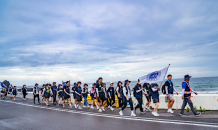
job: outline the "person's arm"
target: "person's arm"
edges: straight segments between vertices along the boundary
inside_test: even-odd
[[[154,92],[159,90],[154,86],[153,88],[152,86],[152,91]]]
[[[50,94],[53,95],[53,93],[50,87]]]
[[[22,94],[22,90],[21,88],[21,92]]]
[[[44,95],[45,89],[45,87],[42,92],[42,95]]]
[[[182,86],[182,96],[184,99],[184,94],[186,86],[186,83],[183,83]]]
[[[68,95],[70,93],[66,92],[66,89],[64,88],[64,92]]]
[[[110,92],[110,88],[108,88],[108,91],[107,89],[109,97],[111,97]]]
[[[34,87],[33,90],[33,94],[35,94],[35,91],[34,93],[35,89]]]
[[[138,89],[137,91],[136,89],[136,93],[138,93],[142,91],[142,89],[139,89],[137,88],[139,88],[137,84],[136,86],[134,87]]]
[[[98,90],[98,88],[96,88],[96,94],[99,95]]]
[[[144,93],[147,97],[147,93],[146,89],[141,91]]]
[[[123,91],[124,97],[128,98],[127,97],[126,92],[126,87],[123,87]]]

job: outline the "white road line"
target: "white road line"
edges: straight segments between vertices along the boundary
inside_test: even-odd
[[[139,121],[151,122],[166,123],[172,124],[187,125],[199,126],[210,127],[214,127],[218,128],[218,125],[214,125],[208,124],[205,122],[205,124],[193,123],[195,122],[190,123],[186,122],[181,122],[183,121],[179,122],[178,119],[175,123],[175,121],[168,121],[160,120],[144,119],[139,119],[130,117],[126,117],[113,115],[104,114],[92,113],[81,111],[72,110],[64,109],[60,109],[52,107],[53,108],[46,107],[36,106],[22,103],[18,103],[10,101],[8,101],[0,100],[0,101],[4,101],[5,102],[18,104],[28,106],[41,108],[54,110],[57,111],[61,111],[73,113],[87,115],[101,117],[113,118],[120,119],[130,120]]]

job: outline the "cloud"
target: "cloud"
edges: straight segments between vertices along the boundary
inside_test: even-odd
[[[25,81],[31,77],[30,83],[37,81],[65,80],[69,79],[87,82],[93,82],[100,76],[104,76],[107,81],[123,80],[128,78],[135,81],[140,76],[149,72],[161,69],[171,63],[172,67],[172,73],[178,78],[187,73],[192,73],[196,76],[214,76],[217,69],[216,65],[218,61],[215,60],[218,55],[216,48],[218,48],[218,39],[217,35],[218,29],[217,25],[218,21],[218,11],[216,7],[217,1],[211,1],[207,2],[199,0],[189,1],[175,1],[167,0],[163,1],[159,0],[155,1],[112,1],[82,1],[40,1],[34,2],[26,0],[20,1],[10,1],[0,4],[5,6],[0,9],[0,15],[1,19],[0,24],[0,59],[1,79],[9,79],[19,84]]]

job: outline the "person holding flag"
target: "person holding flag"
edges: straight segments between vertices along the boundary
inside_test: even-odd
[[[192,76],[186,75],[184,77],[184,81],[182,83],[182,96],[183,102],[180,113],[181,116],[185,116],[187,114],[184,114],[184,110],[187,104],[188,103],[192,111],[195,116],[198,116],[202,113],[197,113],[194,108],[193,105],[192,101],[191,100],[191,93],[196,93],[194,94],[198,95],[198,93],[194,91],[191,87],[189,83],[190,79]]]

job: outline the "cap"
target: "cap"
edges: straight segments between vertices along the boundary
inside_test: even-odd
[[[130,84],[131,80],[130,82],[127,78],[127,80],[125,80],[125,83],[129,82]]]
[[[77,84],[80,83],[81,85],[81,81],[78,81]]]
[[[193,76],[189,76],[188,74],[184,76],[184,79],[188,79],[192,77]]]
[[[100,79],[104,79],[101,77],[99,77],[98,80]]]
[[[53,84],[56,84],[56,82],[53,82]]]
[[[118,85],[119,83],[123,84],[122,83],[121,81],[118,81]]]
[[[87,82],[86,84],[85,82],[84,86],[87,85],[88,86]]]
[[[96,86],[96,83],[93,83],[92,86]]]
[[[59,84],[58,87],[63,85]]]
[[[110,84],[114,84],[112,81]]]
[[[39,84],[37,83],[35,83],[35,86]]]

